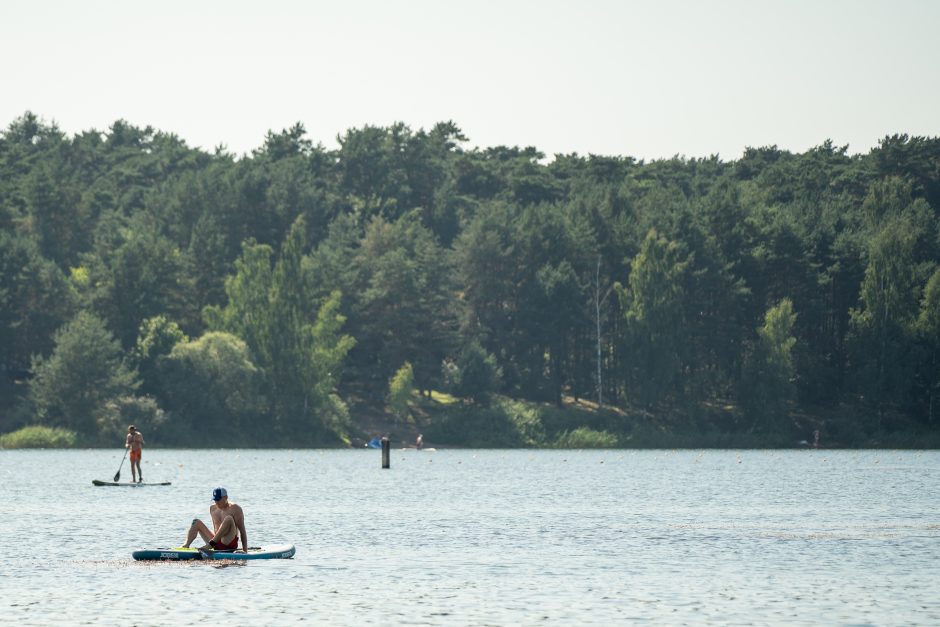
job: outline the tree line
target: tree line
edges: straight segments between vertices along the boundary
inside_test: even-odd
[[[470,407],[485,407],[494,394],[556,406],[574,398],[692,421],[715,406],[731,408],[722,430],[791,434],[795,416],[849,408],[841,430],[889,429],[901,425],[937,431],[940,369],[940,139],[893,134],[863,156],[828,141],[799,155],[773,146],[747,149],[738,160],[678,157],[648,161],[619,156],[559,154],[549,159],[534,147],[467,148],[468,140],[453,121],[416,131],[404,124],[348,129],[333,150],[310,141],[302,124],[267,134],[261,147],[245,155],[195,149],[171,133],[117,121],[106,131],[90,130],[70,136],[28,111],[0,134],[0,433],[33,424],[72,429],[88,442],[111,440],[135,419],[158,426],[168,442],[277,444],[282,442],[337,443],[349,435],[351,398],[384,407],[391,382],[405,380],[422,394],[448,390]]]

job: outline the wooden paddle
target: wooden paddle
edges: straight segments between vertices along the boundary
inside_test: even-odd
[[[126,447],[124,456],[122,459],[119,469],[114,476],[113,482],[118,482],[120,478],[120,472],[123,465],[124,458],[125,460],[126,458],[128,449]]]

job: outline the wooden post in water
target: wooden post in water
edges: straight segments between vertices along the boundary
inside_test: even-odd
[[[390,469],[390,442],[388,437],[381,437],[382,455],[382,469]]]

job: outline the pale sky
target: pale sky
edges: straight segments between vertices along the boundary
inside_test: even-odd
[[[549,155],[574,152],[647,158],[720,156],[724,161],[738,159],[745,148],[772,145],[800,153],[829,139],[853,153],[866,152],[888,133],[940,136],[940,0],[622,0],[410,0],[156,0],[1,0],[0,5],[0,129],[29,109],[68,133],[107,128],[117,119],[177,134],[190,145],[210,150],[220,143],[239,155],[261,146],[265,133],[303,122],[312,141],[333,149],[337,135],[349,128],[403,122],[415,130],[452,119],[470,139],[468,146],[532,145]]]

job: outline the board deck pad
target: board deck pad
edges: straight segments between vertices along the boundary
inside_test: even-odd
[[[248,553],[229,551],[208,551],[202,552],[195,548],[186,548],[182,547],[170,548],[147,549],[137,550],[132,553],[133,558],[138,561],[145,560],[181,561],[190,560],[248,560],[271,559],[288,559],[293,557],[295,553],[295,546],[288,544],[270,545],[258,547],[249,547]]]
[[[139,483],[131,482],[116,482],[99,480],[95,479],[91,483],[96,486],[109,486],[132,487],[157,486],[162,486],[171,485],[171,482],[137,482]]]

